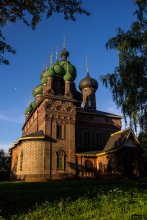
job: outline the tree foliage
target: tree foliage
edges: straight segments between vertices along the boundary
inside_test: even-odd
[[[135,22],[133,22],[129,30],[125,31],[118,27],[116,36],[109,39],[105,46],[109,49],[114,49],[118,51],[119,62],[119,66],[115,68],[114,72],[106,74],[101,76],[101,78],[105,86],[107,87],[109,86],[112,92],[114,102],[120,107],[125,118],[130,117],[130,126],[136,129],[136,125],[139,124],[143,130],[146,130],[147,124],[147,31],[146,29],[147,25],[147,21],[145,17],[146,15],[146,0],[136,0],[135,3],[138,9],[133,13],[137,17]]]
[[[145,131],[140,132],[138,139],[139,139],[140,143],[144,150],[145,151],[144,154],[145,159],[147,160],[147,130]]]
[[[2,149],[0,149],[0,171],[9,171],[10,169],[10,155],[7,153]]]
[[[5,64],[9,64],[8,58],[7,60],[4,53],[9,52],[15,54],[16,51],[14,50],[12,46],[7,43],[3,34],[2,29],[5,26],[9,23],[14,23],[18,20],[20,20],[33,29],[35,29],[37,25],[41,20],[43,14],[46,14],[47,19],[55,13],[62,13],[64,17],[64,19],[68,20],[72,20],[75,21],[75,13],[89,15],[91,14],[85,10],[82,6],[82,0],[34,0],[36,1],[30,0],[1,0],[0,3],[0,64],[4,63]]]

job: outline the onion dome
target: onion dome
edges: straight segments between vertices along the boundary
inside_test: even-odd
[[[97,90],[98,86],[98,82],[93,78],[90,77],[89,73],[87,73],[86,77],[80,81],[79,86],[79,88],[81,91],[85,88],[92,88],[96,90]]]
[[[33,93],[34,98],[35,96],[43,93],[43,86],[41,85],[39,85],[35,87],[32,93]]]
[[[65,80],[63,81],[68,81],[72,82],[73,80],[73,78],[69,71],[67,72],[66,73],[63,78]]]
[[[62,60],[67,60],[68,56],[69,56],[69,52],[64,48],[61,52],[60,57],[61,55]]]
[[[25,112],[25,116],[26,115],[32,112],[33,109],[31,104],[26,108]]]
[[[34,109],[35,108],[37,104],[36,101],[33,101],[31,104],[32,108]]]
[[[55,76],[55,72],[52,66],[47,70],[47,71],[45,75],[45,77],[48,77],[46,78],[50,77],[54,78]]]
[[[61,62],[60,60],[60,65],[63,66],[64,69],[66,73],[64,76],[64,80],[67,81],[74,81],[76,79],[77,73],[75,66],[74,66],[68,61],[62,60]],[[67,80],[65,79],[69,78],[69,74],[71,79],[72,80]],[[67,74],[67,70],[68,68],[68,72]]]
[[[53,70],[55,71],[55,75],[63,77],[65,75],[65,71],[63,67],[60,65],[58,61],[56,61],[56,62],[53,66]]]
[[[41,80],[42,84],[46,84],[48,80],[48,78],[46,76],[45,74],[45,76],[41,78]]]
[[[46,70],[45,70],[41,73],[40,78],[40,80],[45,76],[46,72]]]
[[[47,83],[47,81],[46,74],[47,70],[45,70],[41,73],[40,78],[40,79],[42,83],[43,84]]]

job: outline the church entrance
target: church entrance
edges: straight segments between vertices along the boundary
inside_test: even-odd
[[[85,175],[83,176],[89,177],[93,177],[94,175],[94,169],[93,162],[91,160],[87,159],[85,162]]]
[[[129,177],[133,176],[134,170],[134,162],[135,162],[134,158],[132,154],[128,154],[124,155],[122,162],[123,168],[123,176]]]

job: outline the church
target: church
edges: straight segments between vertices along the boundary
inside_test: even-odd
[[[140,176],[143,170],[142,159],[143,150],[136,136],[130,128],[121,131],[121,116],[106,112],[101,111],[96,109],[96,92],[98,88],[98,83],[96,79],[92,78],[87,69],[86,76],[79,83],[79,91],[77,90],[75,82],[77,71],[75,66],[69,62],[69,53],[65,47],[61,53],[61,61],[58,60],[58,52],[56,52],[56,61],[53,65],[51,54],[50,59],[50,66],[41,73],[39,85],[35,87],[33,91],[34,101],[30,103],[25,112],[26,119],[22,129],[22,136],[15,142],[11,148],[11,179],[17,179],[25,181],[47,181],[53,179],[82,178],[99,178],[102,176],[112,177],[110,176]]]

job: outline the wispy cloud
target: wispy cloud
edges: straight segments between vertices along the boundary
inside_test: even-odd
[[[20,124],[24,123],[24,116],[22,115],[16,115],[10,116],[12,115],[6,115],[2,113],[0,113],[0,121],[4,121],[13,123]]]

